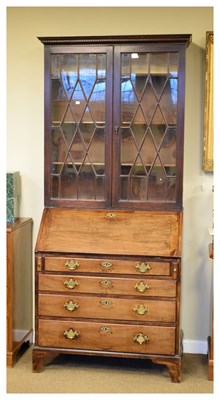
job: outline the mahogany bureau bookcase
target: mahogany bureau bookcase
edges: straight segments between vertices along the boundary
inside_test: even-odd
[[[48,358],[61,353],[147,359],[167,366],[173,382],[180,382],[181,351],[180,306],[182,220],[184,115],[185,51],[191,40],[191,35],[172,35],[121,36],[103,37],[40,37],[45,53],[45,205],[35,250],[36,261],[35,306],[35,331],[36,341],[33,350],[33,372],[39,372]]]

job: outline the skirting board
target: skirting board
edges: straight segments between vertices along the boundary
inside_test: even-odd
[[[207,341],[203,341],[191,340],[186,339],[184,340],[183,341],[183,353],[201,354],[207,354],[208,352],[208,346]]]
[[[19,342],[23,338],[26,336],[29,331],[27,330],[20,330],[17,329],[13,330],[13,339],[15,342]],[[26,341],[30,341],[30,343],[33,343],[33,333],[32,331],[26,339]]]

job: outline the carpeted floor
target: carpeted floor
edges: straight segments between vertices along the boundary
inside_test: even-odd
[[[182,362],[181,384],[171,383],[167,367],[154,364],[150,361],[142,360],[79,356],[61,355],[54,359],[39,373],[32,373],[32,367],[31,363],[32,351],[30,347],[19,359],[13,368],[7,368],[7,393],[89,393],[93,394],[98,393],[129,393],[133,394],[146,393],[213,393],[213,382],[207,380],[207,356],[201,355],[184,354]]]

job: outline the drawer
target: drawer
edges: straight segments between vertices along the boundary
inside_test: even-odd
[[[85,321],[76,321],[41,319],[38,322],[38,345],[44,347],[89,350],[106,351],[151,354],[175,355],[175,327],[149,326],[139,324],[122,324]]]
[[[171,262],[167,261],[161,261],[131,260],[100,259],[74,258],[52,257],[45,257],[45,270],[49,271],[66,272],[80,272],[103,273],[126,274],[154,275],[160,275],[167,276],[171,275]]]
[[[122,320],[151,321],[149,322],[157,321],[174,323],[176,320],[176,301],[152,300],[146,299],[142,300],[134,298],[132,299],[121,299],[110,297],[74,296],[39,294],[38,301],[38,314],[42,316],[69,317],[80,318],[94,318]]]
[[[172,280],[168,280],[145,278],[119,278],[110,276],[108,277],[100,277],[72,275],[60,275],[39,273],[39,290],[44,291],[68,292],[81,293],[123,295],[147,296],[176,297],[176,281]]]

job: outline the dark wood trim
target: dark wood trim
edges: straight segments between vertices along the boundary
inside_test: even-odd
[[[145,43],[166,42],[185,43],[187,47],[191,43],[192,35],[190,34],[172,34],[156,35],[153,34],[149,35],[131,35],[127,36],[122,35],[108,36],[72,36],[74,37],[69,36],[63,37],[65,36],[49,37],[37,37],[44,45],[56,45],[63,44],[61,45],[70,44],[87,44],[85,45],[92,44],[109,44],[132,43]]]

